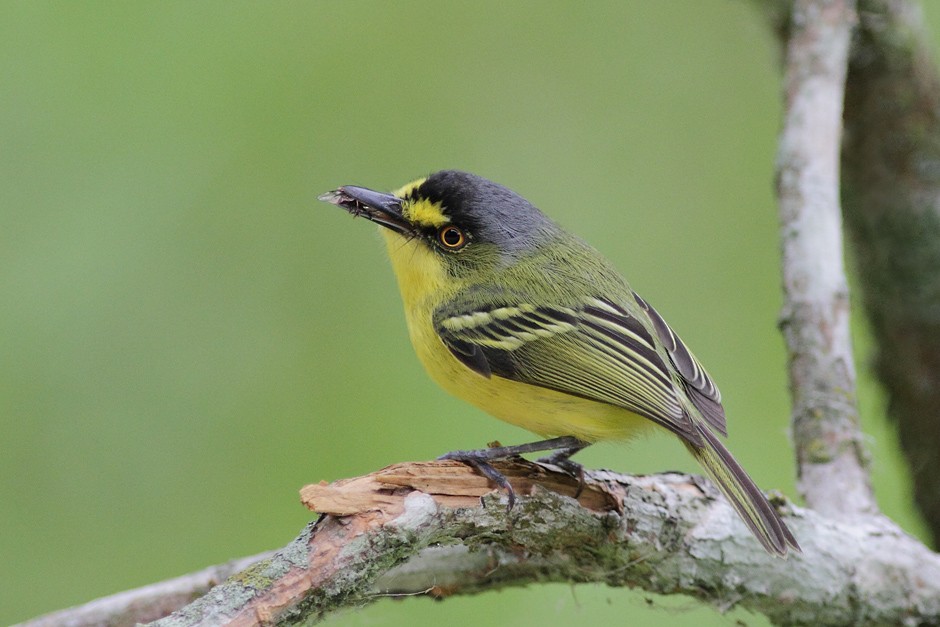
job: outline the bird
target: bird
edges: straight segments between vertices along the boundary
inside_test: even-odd
[[[758,487],[719,439],[727,434],[725,413],[719,388],[687,346],[648,302],[639,296],[606,258],[582,239],[570,233],[513,190],[482,177],[458,170],[442,170],[411,182],[390,193],[347,184],[317,198],[380,225],[402,298],[410,338],[418,357],[432,379],[445,390],[496,417],[547,439],[520,445],[454,451],[441,457],[466,462],[509,493],[510,508],[515,498],[510,484],[490,463],[493,459],[536,451],[555,451],[546,459],[572,473],[581,469],[570,456],[597,441],[629,440],[656,426],[675,434],[719,488],[757,540],[770,554],[783,557],[800,548],[796,538]]]

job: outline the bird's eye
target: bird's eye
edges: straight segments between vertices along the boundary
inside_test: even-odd
[[[437,236],[439,242],[446,250],[454,251],[458,250],[465,246],[467,242],[467,238],[464,232],[458,227],[451,225],[445,225],[439,229]]]

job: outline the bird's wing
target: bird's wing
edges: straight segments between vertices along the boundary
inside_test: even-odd
[[[660,340],[664,345],[673,364],[684,382],[689,398],[705,419],[708,424],[723,435],[727,435],[725,415],[719,390],[702,365],[655,309],[634,292],[634,298],[650,319]]]
[[[671,370],[657,351],[655,339],[644,324],[622,307],[606,299],[594,298],[575,306],[550,306],[522,303],[466,307],[450,305],[437,311],[434,317],[435,329],[452,354],[468,367],[484,376],[498,376],[625,408],[654,421],[694,444],[701,444],[701,435],[680,401]]]

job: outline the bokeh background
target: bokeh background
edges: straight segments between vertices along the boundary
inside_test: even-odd
[[[397,461],[425,459],[495,439],[514,444],[531,437],[449,397],[427,380],[409,346],[396,287],[375,227],[316,201],[317,194],[347,183],[389,189],[440,168],[461,168],[488,176],[518,191],[605,252],[687,340],[717,379],[727,400],[733,450],[762,486],[794,494],[783,343],[775,327],[780,301],[773,166],[780,113],[777,46],[752,4],[734,0],[504,3],[360,2],[5,2],[0,5],[0,625],[285,544],[313,516],[299,505],[297,489],[305,483],[359,475]],[[385,600],[331,620],[342,625],[551,625],[585,621],[650,625],[762,625],[765,621],[740,610],[724,617],[689,600],[597,586],[544,585],[447,600]],[[861,404],[874,457],[874,480],[882,508],[914,534],[921,532],[883,402],[866,369],[870,350],[863,323],[856,319]],[[629,472],[696,469],[680,445],[666,435],[628,445],[598,445],[579,456],[584,463]],[[938,24],[939,8],[928,5],[930,22]]]

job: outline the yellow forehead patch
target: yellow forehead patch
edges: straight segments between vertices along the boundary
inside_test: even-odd
[[[411,200],[407,200],[403,203],[402,210],[403,216],[415,226],[437,228],[451,221],[443,212],[441,204],[418,198]],[[409,196],[427,180],[423,178],[412,182],[395,191],[394,195],[403,199]]]
[[[426,181],[426,178],[420,178],[405,185],[392,193],[399,198],[404,198],[412,193]]]
[[[424,199],[418,199],[411,201],[406,201],[402,208],[404,217],[417,226],[437,228],[451,221],[443,212],[441,204],[432,202]]]

